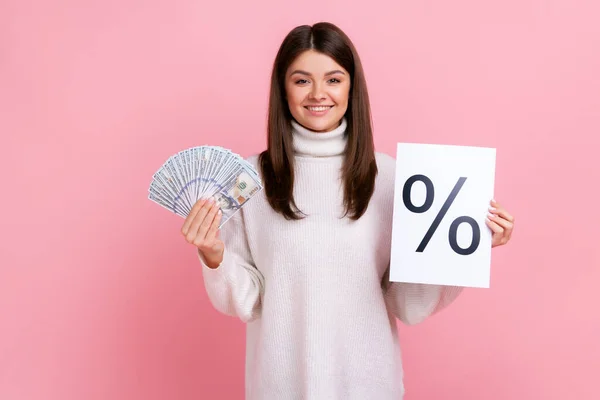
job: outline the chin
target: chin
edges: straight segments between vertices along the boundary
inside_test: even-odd
[[[327,118],[327,119],[311,117],[297,119],[298,123],[310,130],[317,132],[327,132],[332,130],[338,127],[343,116],[338,117],[340,118]]]

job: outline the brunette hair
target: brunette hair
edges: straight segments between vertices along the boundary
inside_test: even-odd
[[[331,23],[321,22],[312,26],[306,25],[299,26],[290,31],[283,41],[275,58],[272,70],[268,114],[267,139],[267,149],[260,154],[259,161],[266,196],[271,207],[286,218],[296,220],[302,218],[293,196],[294,174],[294,152],[292,141],[291,113],[286,100],[285,85],[286,71],[294,60],[303,52],[310,49],[317,51],[330,57],[350,73],[351,81],[348,108],[345,114],[347,121],[346,133],[348,138],[342,170],[342,178],[344,185],[344,200],[345,214],[354,220],[359,219],[364,213],[372,196],[377,172],[371,122],[371,114],[366,82],[360,59],[352,42],[343,31]]]

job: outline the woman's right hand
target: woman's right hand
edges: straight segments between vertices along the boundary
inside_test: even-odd
[[[204,257],[207,266],[213,269],[218,267],[223,260],[224,244],[218,237],[220,223],[222,216],[222,212],[213,198],[208,199],[202,199],[196,202],[185,221],[181,230],[188,243],[190,243],[197,247]]]

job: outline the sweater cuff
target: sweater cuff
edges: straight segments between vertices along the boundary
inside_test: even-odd
[[[197,248],[197,255],[200,262],[205,273],[217,273],[217,272],[221,273],[227,263],[230,256],[226,249],[224,250],[222,262],[215,268],[212,268],[208,267],[206,260],[203,255],[201,251]]]

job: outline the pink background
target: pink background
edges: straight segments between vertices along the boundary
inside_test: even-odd
[[[600,7],[595,0],[413,1],[322,2],[157,0],[81,1],[1,0],[0,5],[0,123],[2,159],[0,306],[0,400],[242,399],[243,387],[244,325],[213,310],[204,291],[200,267],[191,248],[178,233],[183,220],[145,199],[151,176],[169,155],[184,148],[207,143],[223,145],[245,156],[263,149],[268,80],[271,64],[282,37],[295,25],[329,19],[347,31],[357,46],[365,65],[372,102],[378,150],[392,154],[398,141],[494,146],[498,148],[496,198],[518,217],[511,246],[494,250],[491,289],[468,289],[452,307],[421,325],[400,328],[406,371],[407,400],[510,399],[597,399],[600,364],[600,294],[599,209],[598,205],[600,109]]]

